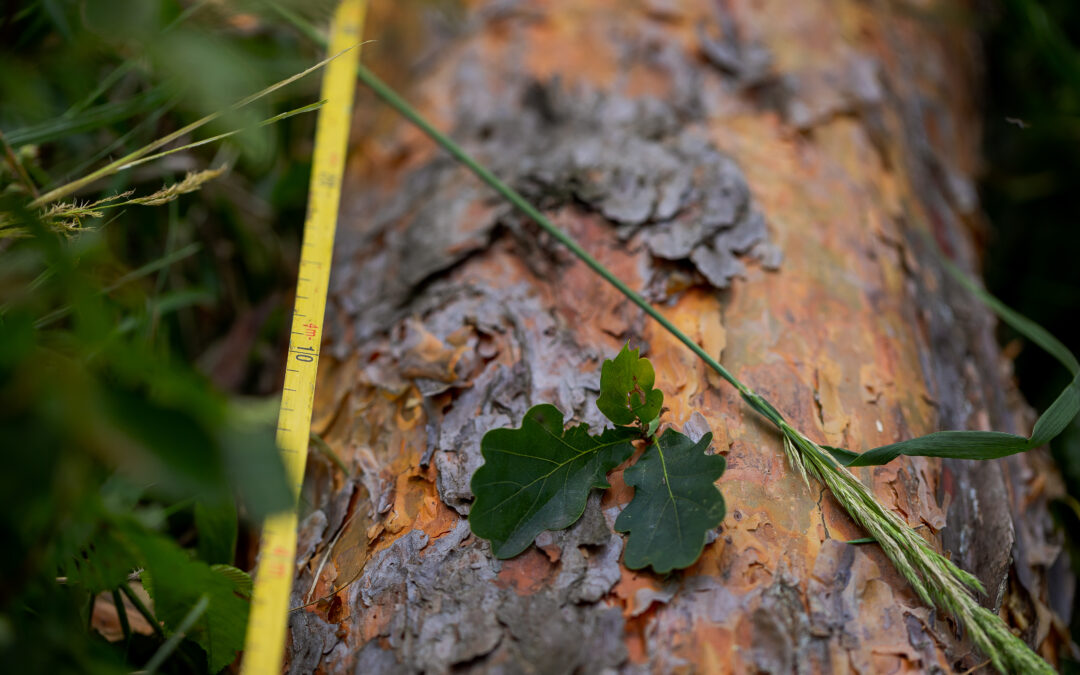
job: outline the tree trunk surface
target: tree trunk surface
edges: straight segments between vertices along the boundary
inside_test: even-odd
[[[312,453],[303,494],[296,583],[287,669],[292,673],[949,672],[982,664],[951,619],[925,607],[877,546],[845,543],[865,536],[820,484],[805,485],[786,463],[778,436],[688,350],[365,91],[361,92],[339,234],[313,426],[332,450]],[[976,270],[981,219],[973,179],[979,163],[978,46],[968,3],[849,0],[564,0],[375,4],[365,57],[437,123],[537,204],[591,251],[816,441],[861,450],[950,427],[1028,432],[1032,419],[993,336],[993,318],[944,274],[918,233],[928,231],[965,269]],[[720,482],[729,513],[695,566],[664,577],[620,564],[624,541],[611,524],[632,495],[615,470],[608,493],[591,497],[583,519],[567,530],[543,534],[525,554],[500,562],[468,528],[469,476],[481,464],[480,439],[490,429],[519,425],[528,406],[545,401],[596,427],[599,367],[628,341],[652,359],[671,425],[694,436],[709,428],[729,467]],[[909,458],[856,472],[883,502],[984,582],[992,606],[1052,663],[1063,642],[1072,584],[1044,505],[1060,488],[1045,452],[1037,451],[988,463]]]

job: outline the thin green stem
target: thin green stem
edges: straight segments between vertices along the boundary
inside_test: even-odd
[[[983,590],[979,581],[937,552],[894,513],[882,505],[860,481],[822,448],[789,425],[772,404],[743,384],[636,292],[618,278],[514,190],[471,157],[462,148],[433,126],[405,101],[364,66],[358,65],[357,77],[380,98],[414,124],[477,176],[566,247],[594,271],[659,323],[738,390],[748,405],[776,425],[783,435],[784,448],[795,469],[807,479],[807,469],[833,493],[853,519],[861,525],[881,547],[927,605],[949,611],[970,632],[974,641],[1000,671],[1049,673],[1054,671],[1020,640],[1011,634],[1001,619],[978,605],[967,589]],[[319,33],[305,31],[311,37],[322,43]]]
[[[130,640],[131,636],[131,630],[125,607],[118,589],[113,589],[111,593],[113,601],[117,611],[119,621],[125,641]]]
[[[171,655],[185,638],[187,633],[209,607],[209,598],[208,594],[203,594],[181,622],[175,631],[153,655],[143,671],[144,675],[153,675],[157,670]]]
[[[0,131],[0,144],[4,152],[5,158],[16,177],[21,180],[31,195],[36,198],[38,194],[37,188],[21,163],[15,155],[11,147],[5,138],[2,131]]]
[[[66,110],[60,117],[63,119],[72,119],[79,113],[91,106],[95,101],[134,67],[136,62],[132,59],[123,62],[104,77],[101,80],[96,88],[89,94]]]
[[[617,277],[515,190],[482,165],[450,138],[436,128],[406,101],[362,64],[357,64],[357,77],[387,104],[419,128],[490,187],[506,199],[516,208],[565,246],[578,258],[656,321],[697,355],[711,368],[738,390],[745,397],[760,398],[700,346],[679,329],[642,296]],[[273,2],[268,2],[269,6],[275,9],[309,38],[324,48],[328,45],[325,36],[294,14],[284,11]],[[771,415],[765,415],[777,424],[779,420]]]
[[[81,100],[77,102],[61,115],[62,118],[71,118],[91,105],[137,64],[137,60],[133,58],[124,61],[101,80],[98,86],[88,95]],[[163,36],[207,4],[211,0],[201,0],[183,11],[161,31]]]
[[[136,609],[150,625],[155,634],[160,638],[164,639],[164,632],[160,624],[153,614],[149,609],[126,582],[119,587],[132,603]]]
[[[194,242],[126,274],[100,291],[99,295],[105,295],[130,282],[146,276],[154,272],[165,268],[198,252],[201,248],[201,244]],[[73,309],[72,305],[65,305],[39,318],[35,323],[35,328],[41,329],[70,314]]]
[[[754,396],[753,392],[742,383],[712,356],[671,322],[642,296],[632,289],[578,244],[574,239],[552,223],[549,219],[515,190],[483,166],[451,139],[433,126],[410,105],[363,65],[358,65],[357,72],[358,78],[385,102],[418,127],[444,149],[520,211],[565,246],[576,256],[690,349],[723,378],[738,389],[745,396]]]
[[[328,46],[328,42],[324,34],[317,28],[303,18],[303,17],[277,2],[273,0],[266,0],[265,4],[300,31],[305,37],[321,47],[325,50]]]
[[[255,124],[235,129],[197,141],[147,156],[141,158],[119,167],[117,171],[126,170],[164,157],[173,154],[216,142],[235,135],[258,128],[270,125],[290,117],[317,110],[325,104],[326,100],[321,100],[274,116]],[[103,208],[112,208],[124,205],[124,203],[109,205],[104,205]]]
[[[114,174],[122,168],[147,155],[161,147],[191,132],[231,111],[239,109],[321,68],[349,49],[345,49],[303,71],[271,85],[234,103],[228,107],[205,116],[142,147],[120,158],[93,172],[50,191],[31,202],[30,207],[39,207],[62,198],[77,191],[101,178]]]

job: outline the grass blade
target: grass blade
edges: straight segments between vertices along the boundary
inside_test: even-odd
[[[11,131],[6,134],[8,142],[14,147],[31,144],[41,144],[55,141],[71,135],[95,129],[128,119],[159,107],[165,103],[169,97],[164,87],[156,87],[123,101],[100,104],[73,116],[61,116],[36,125]]]
[[[208,595],[203,594],[184,618],[177,628],[153,655],[142,672],[146,675],[153,675],[157,670],[171,655],[184,639],[187,633],[209,607],[210,600]]]
[[[125,170],[164,157],[171,154],[209,144],[255,128],[263,127],[294,116],[317,110],[326,103],[325,99],[280,114],[262,121],[255,125],[239,128],[181,146],[147,156],[119,167],[116,171]]]
[[[967,588],[982,589],[978,580],[935,551],[894,513],[882,506],[873,495],[830,451],[835,450],[840,457],[858,457],[849,451],[822,448],[788,425],[774,406],[741,382],[627,285],[583,249],[512,188],[500,180],[429,122],[363,65],[358,65],[358,78],[384,101],[411,122],[524,214],[568,248],[576,256],[659,323],[739,391],[746,402],[780,429],[785,439],[785,448],[797,470],[810,472],[832,492],[845,509],[879,544],[927,605],[948,611],[970,632],[975,642],[1000,672],[1054,673],[1053,669],[1011,632],[1001,618],[980,606],[970,594]],[[1054,339],[1048,333],[1031,330],[1032,323],[1019,322],[1042,341],[1037,344],[1054,346]],[[1000,439],[995,435],[981,438],[987,446],[1001,447],[1014,441]],[[1061,410],[1054,415],[1055,422],[1069,412],[1071,398],[1066,391]],[[1012,312],[1010,319],[1020,316]]]
[[[239,109],[292,83],[321,68],[348,50],[344,50],[319,62],[305,70],[277,82],[236,102],[225,109],[207,115],[120,158],[93,172],[50,191],[34,200],[30,205],[34,207],[39,207],[69,195],[102,178],[117,172],[123,167],[147,155],[169,143],[197,129],[231,111]]]
[[[1046,444],[1060,434],[1080,412],[1080,363],[1067,347],[1038,324],[1010,308],[979,286],[944,255],[927,236],[928,245],[937,255],[948,273],[1008,325],[1062,363],[1074,377],[1051,405],[1036,421],[1030,437],[991,431],[941,431],[917,438],[872,449],[860,454],[833,448],[828,449],[836,460],[847,466],[865,466],[882,465],[901,455],[944,457],[962,459],[994,459],[1026,451]]]
[[[413,108],[361,64],[357,77],[384,101],[416,125],[437,143],[523,213],[563,244],[580,259],[700,357],[706,364],[739,390],[746,402],[781,429],[790,445],[786,446],[798,470],[807,470],[827,486],[849,513],[880,545],[896,566],[927,604],[951,612],[971,634],[976,642],[1001,672],[1053,673],[1053,669],[1010,632],[1001,618],[979,606],[966,588],[981,588],[975,578],[938,553],[893,513],[880,504],[868,489],[826,451],[789,426],[774,406],[737,379],[640,296],[589,254],[512,188],[500,180],[445,135],[436,129]],[[1005,444],[995,436],[981,439],[988,445],[998,447]],[[1060,416],[1069,412],[1068,398]],[[912,443],[927,442],[916,438]]]
[[[878,544],[920,597],[927,605],[944,610],[957,619],[980,650],[1001,673],[1035,673],[1049,675],[1056,672],[1019,638],[1013,634],[999,616],[982,607],[970,590],[984,591],[978,580],[936,551],[895,513],[880,504],[869,489],[846,468],[835,461],[826,450],[783,422],[780,427],[786,441],[798,449],[811,473],[826,486],[847,512]]]
[[[126,284],[165,268],[194,254],[201,249],[201,245],[197,242],[188,245],[169,254],[140,267],[124,275],[101,290],[101,294],[107,294]],[[35,328],[43,328],[68,315],[74,309],[69,305],[65,305],[45,315],[35,322]]]

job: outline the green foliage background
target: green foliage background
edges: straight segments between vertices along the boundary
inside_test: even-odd
[[[985,277],[989,291],[1054,334],[1074,353],[1080,350],[1080,332],[1075,328],[1080,314],[1080,274],[1074,258],[1080,247],[1080,190],[1076,189],[1080,168],[1080,4],[1070,0],[1005,0],[987,5],[986,44],[986,90],[984,126],[985,173],[980,186],[983,207],[991,223],[986,242]],[[1080,420],[1074,419],[1072,425],[1050,445],[1063,474],[1070,497],[1051,506],[1065,533],[1064,543],[1071,549],[1074,571],[1080,570],[1080,466]],[[1037,410],[1045,410],[1068,382],[1069,375],[1050,355],[1032,345],[1019,343],[1021,349],[1014,366],[1024,396]],[[1072,626],[1074,639],[1080,638],[1080,603],[1074,603]],[[1013,341],[1017,335],[1005,326],[998,335],[1005,345]]]
[[[10,672],[131,672],[157,660],[163,672],[218,672],[233,662],[245,631],[250,581],[234,564],[248,570],[254,557],[246,523],[291,503],[272,436],[304,208],[314,116],[303,115],[121,172],[75,195],[80,203],[131,190],[143,196],[182,179],[187,172],[228,165],[232,169],[197,192],[161,206],[126,206],[60,229],[26,207],[32,192],[55,187],[317,62],[322,54],[258,3],[179,2],[175,0],[44,0],[0,8],[0,127],[6,144],[0,162],[0,219],[20,226],[0,229],[0,448],[0,660]],[[151,593],[153,620],[164,629],[109,644],[90,625],[93,604],[120,601],[139,584]],[[254,123],[318,99],[317,75],[220,118],[184,143]],[[291,8],[317,23],[324,23],[332,3],[309,1]],[[173,652],[162,648],[167,637],[187,621],[186,639]]]

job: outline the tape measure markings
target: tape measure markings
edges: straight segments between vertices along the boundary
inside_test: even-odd
[[[367,0],[341,0],[332,21],[329,54],[350,50],[327,64],[320,97],[328,101],[318,112],[313,161],[298,278],[285,377],[277,426],[277,441],[295,499],[299,497],[305,468],[335,229],[355,90],[355,74],[360,48],[348,49],[356,45],[362,32]],[[295,566],[297,515],[294,509],[269,517],[264,524],[258,568],[256,572],[241,671],[242,675],[277,674],[282,668],[290,597]]]

